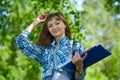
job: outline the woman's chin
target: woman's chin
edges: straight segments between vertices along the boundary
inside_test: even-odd
[[[56,38],[60,35],[53,35],[54,38]]]
[[[53,37],[57,37],[61,34],[56,34],[58,33],[54,34],[53,33]]]

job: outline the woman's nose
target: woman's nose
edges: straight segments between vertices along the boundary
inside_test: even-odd
[[[52,29],[56,29],[56,27],[57,26],[53,25]]]

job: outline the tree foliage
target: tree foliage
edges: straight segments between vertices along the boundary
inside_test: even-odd
[[[81,19],[76,19],[78,20],[74,22],[77,22],[77,24],[72,24],[72,20],[74,20],[79,17],[80,11],[78,11],[74,8],[71,8],[71,6],[76,6],[68,0],[33,0],[35,1],[29,0],[2,0],[0,3],[0,80],[38,80],[42,79],[40,77],[42,70],[42,68],[37,63],[30,59],[24,56],[16,46],[15,40],[15,36],[19,35],[22,31],[23,30],[39,15],[45,13],[50,14],[48,13],[55,12],[62,12],[71,25],[72,28],[78,28],[74,26],[77,26],[81,24],[78,22]],[[36,41],[39,33],[42,27],[42,25],[39,25],[38,28],[37,28],[33,31],[30,39],[34,42]],[[73,33],[81,31],[80,30],[79,28],[77,31],[75,29],[71,29],[73,34],[73,36],[76,35]],[[80,34],[79,32],[80,36],[78,37],[72,37],[74,38],[73,39],[77,38],[81,39],[81,32]],[[72,14],[75,14],[75,17],[71,18]]]
[[[110,11],[112,15],[113,14],[120,14],[120,1],[118,0],[106,0],[104,5],[105,5],[106,10]]]
[[[40,14],[46,13],[48,14],[52,12],[60,12],[64,15],[68,22],[69,23],[72,35],[72,39],[81,41],[85,43],[86,48],[88,48],[95,45],[100,43],[102,44],[110,50],[113,54],[112,56],[94,65],[87,69],[87,71],[86,80],[115,80],[120,79],[120,67],[119,69],[120,63],[119,54],[120,50],[119,49],[120,42],[118,38],[120,35],[119,31],[120,29],[119,19],[115,18],[116,17],[111,16],[111,13],[114,12],[117,14],[118,9],[113,6],[113,8],[112,12],[111,12],[110,7],[112,6],[105,6],[108,5],[114,4],[115,0],[111,2],[107,0],[106,1],[102,0],[101,1],[91,0],[92,1],[86,0],[83,5],[84,7],[84,11],[81,11],[77,10],[76,5],[75,3],[70,1],[70,0],[22,0],[2,0],[0,3],[0,80],[41,80],[40,76],[42,72],[42,69],[39,64],[23,55],[21,51],[17,48],[15,41],[15,36],[19,35],[23,29],[24,30],[32,21],[34,21],[36,17]],[[31,34],[30,39],[34,42],[36,42],[39,33],[42,28],[42,24],[40,24]]]
[[[86,37],[85,44],[90,47],[95,45],[97,44],[101,44],[106,48],[112,52],[112,55],[104,60],[92,66],[87,70],[89,75],[88,74],[87,80],[116,80],[120,79],[120,62],[120,58],[119,60],[120,55],[119,52],[120,52],[119,48],[120,42],[118,36],[120,36],[119,30],[120,30],[119,18],[115,17],[116,16],[111,15],[113,10],[112,8],[111,11],[107,11],[105,6],[106,4],[104,0],[98,1],[94,0],[90,1],[89,0],[84,3],[85,14],[83,14],[84,16],[84,25],[86,29],[86,33],[85,31]],[[113,3],[111,2],[111,4],[115,4]]]

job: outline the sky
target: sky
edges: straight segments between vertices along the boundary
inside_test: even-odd
[[[82,6],[82,5],[84,1],[85,0],[70,0],[71,2],[75,2],[78,10],[83,11],[84,9]]]

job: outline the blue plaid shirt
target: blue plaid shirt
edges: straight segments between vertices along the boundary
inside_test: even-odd
[[[42,79],[45,79],[46,77],[50,77],[52,76],[54,71],[62,72],[63,70],[60,68],[65,64],[70,60],[71,60],[72,55],[71,53],[71,49],[72,47],[69,39],[66,35],[62,40],[60,40],[58,45],[56,47],[55,43],[55,39],[49,46],[44,47],[42,46],[38,46],[34,44],[28,39],[30,35],[30,33],[24,30],[16,39],[17,46],[18,46],[25,55],[33,59],[34,60],[35,60],[42,66],[44,70],[42,75]],[[85,75],[80,78],[75,80],[83,80]],[[81,47],[82,49],[82,46]]]

